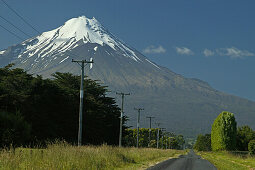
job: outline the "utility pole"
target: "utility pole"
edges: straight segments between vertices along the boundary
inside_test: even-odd
[[[151,120],[156,117],[148,116],[145,118],[149,118],[150,122],[149,131],[149,140],[148,147],[151,141]]]
[[[159,147],[159,129],[160,123],[156,123],[157,127],[158,127],[157,130],[157,150]]]
[[[166,144],[166,149],[168,149],[168,137],[167,135]]]
[[[164,132],[166,128],[161,128],[162,134],[162,143],[161,147],[163,150],[163,138],[164,140],[163,130]]]
[[[126,95],[130,95],[130,93],[128,93],[126,94],[121,92],[121,93],[116,92],[117,95],[121,95],[122,99],[121,110],[120,123],[120,127],[119,142],[119,147],[123,146],[122,145],[122,121],[124,112],[123,108],[124,104],[124,96]]]
[[[140,111],[145,109],[142,108],[135,108],[133,109],[138,111],[137,125],[137,149],[139,146],[139,130],[140,116]]]
[[[93,61],[93,60],[88,61],[84,60],[73,60],[72,58],[72,62],[74,62],[78,63],[81,67],[81,77],[80,94],[80,100],[79,117],[79,121],[78,138],[78,146],[81,146],[82,142],[82,118],[83,108],[84,92],[84,69],[85,63],[91,63],[92,65]]]

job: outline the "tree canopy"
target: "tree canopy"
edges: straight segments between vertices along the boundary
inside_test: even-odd
[[[238,127],[237,132],[237,150],[242,151],[248,151],[248,144],[251,140],[255,140],[255,133],[249,126],[245,125],[245,126]]]
[[[212,149],[213,151],[224,150],[235,150],[236,148],[236,126],[237,124],[235,120],[234,114],[229,112],[223,111],[222,113],[218,115],[218,116],[215,120],[212,126],[211,133],[211,143]]]
[[[31,128],[31,133],[30,142],[35,143],[42,142],[46,140],[62,139],[75,144],[77,140],[78,128],[79,100],[80,76],[76,76],[69,73],[55,73],[51,79],[44,79],[40,76],[32,76],[22,69],[17,68],[13,69],[11,64],[3,68],[0,68],[0,112],[4,112],[7,114],[14,114],[18,111],[26,123],[27,122]],[[101,85],[96,81],[86,78],[84,81],[84,96],[83,129],[83,144],[100,144],[104,143],[113,144],[118,144],[120,110],[113,98],[107,96],[107,87]]]
[[[196,142],[194,146],[194,150],[195,149],[199,151],[211,151],[211,134],[207,134],[203,135],[201,134],[199,135],[198,136]]]

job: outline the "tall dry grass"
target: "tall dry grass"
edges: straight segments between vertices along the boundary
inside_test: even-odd
[[[83,146],[79,147],[70,145],[64,142],[60,142],[62,143],[50,144],[48,145],[47,149],[40,149],[20,148],[8,150],[2,150],[0,153],[0,169],[8,170],[11,169],[78,169],[94,170],[99,169],[138,169],[147,167],[153,162],[159,161],[167,158],[176,156],[180,154],[184,153],[184,151],[171,150],[166,150],[143,148],[139,149],[135,148],[122,148],[109,146],[105,145],[99,146]]]

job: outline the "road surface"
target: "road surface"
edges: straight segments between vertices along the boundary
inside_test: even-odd
[[[182,155],[178,157],[180,158],[175,158],[167,160],[156,165],[147,169],[148,170],[217,170],[217,168],[207,160],[201,159],[201,157],[195,154],[196,153],[192,150],[186,155]]]

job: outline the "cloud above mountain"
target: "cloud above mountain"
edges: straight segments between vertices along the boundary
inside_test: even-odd
[[[203,52],[202,52],[206,57],[213,56],[215,54],[212,50],[206,49],[205,48]]]
[[[154,54],[165,53],[166,51],[166,49],[162,46],[160,45],[157,47],[153,45],[151,45],[147,47],[143,50],[143,53],[148,54]]]
[[[207,57],[216,55],[223,56],[227,56],[233,59],[244,58],[244,57],[255,56],[255,54],[249,51],[245,50],[241,50],[235,47],[232,47],[228,48],[220,48],[213,50],[205,49],[201,52]]]
[[[194,53],[192,50],[186,47],[175,47],[177,53],[183,55],[193,55]]]
[[[250,56],[255,56],[255,54],[246,50],[241,50],[237,48],[233,47],[229,48],[224,48],[216,49],[217,54],[221,56],[229,56],[231,58],[242,58]]]

